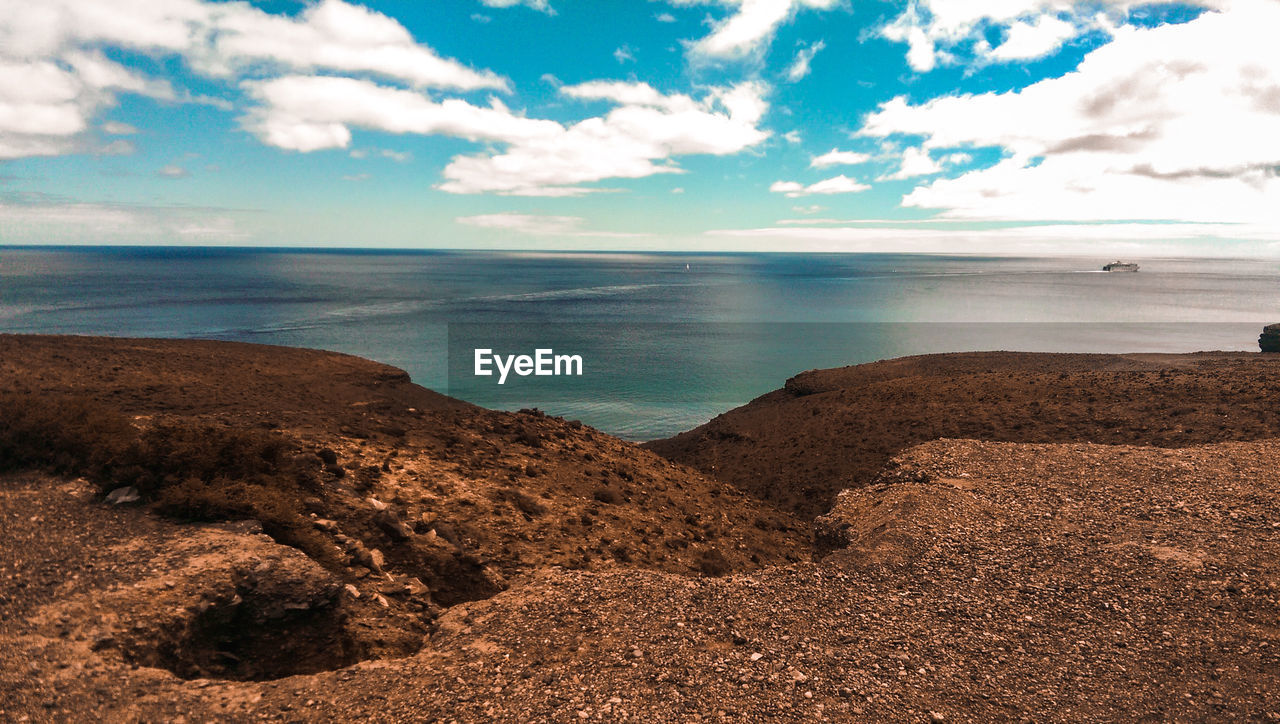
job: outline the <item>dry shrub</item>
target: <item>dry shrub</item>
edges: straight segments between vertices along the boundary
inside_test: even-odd
[[[33,468],[47,469],[60,474],[97,476],[100,470],[109,465],[115,451],[137,435],[127,417],[84,398],[52,398],[26,393],[0,392],[0,471]]]
[[[711,548],[704,551],[699,558],[697,562],[698,568],[705,576],[716,577],[722,576],[730,572],[732,565],[722,552],[719,549]]]
[[[332,557],[324,540],[310,524],[300,501],[321,492],[318,457],[297,454],[296,445],[279,433],[182,422],[165,422],[140,430],[123,414],[85,398],[63,398],[26,393],[0,392],[0,471],[32,468],[45,469],[60,475],[79,475],[91,481],[104,493],[121,486],[133,486],[157,511],[180,518],[211,521],[254,517],[276,541],[295,546],[324,562]]]

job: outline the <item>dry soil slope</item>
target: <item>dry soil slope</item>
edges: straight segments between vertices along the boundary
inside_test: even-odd
[[[1280,437],[1280,355],[1233,353],[1100,355],[1008,353],[993,352],[919,356],[803,373],[788,381],[785,386],[678,436],[646,444],[648,448],[810,518],[825,513],[839,490],[868,483],[891,456],[914,444],[943,437],[1022,442],[1091,442],[1175,447],[1231,440],[1251,440]]]
[[[176,718],[327,720],[623,721],[816,721],[1273,721],[1280,717],[1280,637],[1274,625],[1280,613],[1280,446],[1276,442],[1228,443],[1179,450],[1082,444],[1016,444],[942,440],[905,451],[874,484],[844,496],[822,523],[829,544],[845,546],[820,563],[796,564],[718,578],[696,578],[632,569],[584,571],[546,569],[518,589],[450,609],[426,647],[416,656],[272,682],[183,682],[154,670],[123,667],[114,648],[88,652],[76,627],[59,639],[51,611],[38,611],[44,630],[18,619],[7,625],[9,662],[32,662],[34,671],[8,672],[0,684],[8,713],[154,720]],[[94,575],[66,584],[70,596],[94,597]]]
[[[637,566],[683,573],[724,573],[808,556],[808,526],[716,480],[586,426],[535,412],[491,412],[415,386],[402,370],[351,356],[322,351],[213,341],[0,335],[0,391],[28,392],[47,398],[84,396],[133,417],[139,426],[176,421],[278,431],[297,441],[302,451],[332,450],[341,470],[324,473],[325,489],[303,503],[317,521],[317,529],[346,555],[345,577],[374,592],[369,576],[390,572],[400,579],[420,578],[430,589],[431,603],[444,605],[490,595],[512,578],[542,566]],[[360,564],[374,550],[383,553],[385,572]]]

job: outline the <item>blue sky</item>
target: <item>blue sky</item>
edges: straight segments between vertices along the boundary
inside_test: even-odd
[[[434,2],[49,0],[39,3],[0,0],[0,243],[205,244],[356,247],[888,251],[1026,254],[1280,256],[1280,52],[1271,35],[1280,18],[1276,0],[1206,0],[1201,4],[1072,3],[1067,0],[856,2],[849,0],[443,0]]]

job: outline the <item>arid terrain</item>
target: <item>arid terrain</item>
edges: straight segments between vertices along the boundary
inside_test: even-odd
[[[686,433],[644,445],[658,453],[701,470],[808,519],[826,512],[839,491],[867,484],[890,458],[912,445],[942,437],[1017,442],[1091,442],[1175,448],[1208,443],[1280,437],[1280,356],[1244,353],[1156,354],[1046,354],[991,352],[908,357],[843,368],[807,371],[787,381],[785,386]]]
[[[972,354],[914,358],[801,374],[778,390],[686,434],[640,447],[541,412],[493,413],[419,388],[400,370],[341,354],[230,343],[0,335],[0,721],[598,721],[1280,721],[1280,355],[1210,353],[1180,356]]]

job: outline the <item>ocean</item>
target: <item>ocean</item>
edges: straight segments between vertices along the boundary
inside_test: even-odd
[[[0,332],[220,339],[326,349],[359,355],[406,369],[418,384],[495,408],[538,407],[635,441],[663,437],[692,427],[779,386],[800,371],[913,354],[985,350],[1104,352],[1183,352],[1213,350],[1255,350],[1262,325],[1280,321],[1280,261],[1141,259],[1139,273],[1104,273],[1100,266],[1112,259],[975,257],[873,254],[746,254],[355,251],[123,248],[0,248]],[[583,375],[543,379],[512,376],[503,384],[473,375],[475,347],[511,355],[546,348],[582,357]]]

